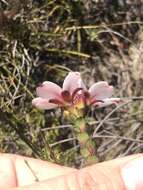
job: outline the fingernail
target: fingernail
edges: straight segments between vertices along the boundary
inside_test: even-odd
[[[143,157],[138,157],[140,158],[136,158],[136,159],[131,161],[125,165],[123,167],[121,170],[121,175],[123,179],[125,187],[126,190],[143,190]]]

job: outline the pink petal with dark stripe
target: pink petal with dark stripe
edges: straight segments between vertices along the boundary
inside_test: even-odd
[[[54,83],[49,81],[45,81],[41,86],[37,87],[36,92],[39,97],[47,99],[57,99],[62,100],[61,94],[62,90],[58,85]]]
[[[81,88],[81,86],[83,87],[84,86],[82,81],[81,76],[79,72],[69,72],[69,73],[66,77],[63,83],[63,91],[69,91],[71,95],[72,95],[72,94],[76,89]]]
[[[108,83],[104,81],[100,81],[102,82],[98,82],[94,84],[90,87],[89,92],[91,94],[91,98],[98,100],[102,100],[106,98],[110,98],[112,96],[113,92],[113,87],[108,85]]]
[[[99,108],[105,107],[110,105],[114,105],[112,104],[116,105],[122,100],[119,98],[107,98],[106,100],[105,98],[103,102],[95,102],[95,104],[92,104],[95,106]]]
[[[57,104],[49,103],[50,102],[46,99],[39,97],[38,98],[34,98],[32,101],[33,106],[34,106],[40,109],[44,110],[48,110],[53,109],[59,106]]]

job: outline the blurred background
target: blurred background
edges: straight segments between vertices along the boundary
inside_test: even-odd
[[[94,109],[88,113],[90,118],[88,123],[90,130],[96,130],[95,143],[96,141],[96,155],[99,161],[106,160],[143,151],[143,0],[24,0],[0,0],[0,151],[5,152],[37,157],[55,162],[57,161],[66,165],[75,166],[78,162],[78,158],[75,152],[77,148],[71,124],[63,120],[59,110],[43,111],[38,110],[32,106],[31,101],[36,95],[35,91],[37,86],[45,80],[49,80],[61,85],[65,77],[69,71],[80,71],[84,81],[88,87],[96,81],[105,80],[110,84],[114,86],[114,97],[120,97],[126,99],[126,103],[123,106],[104,108],[95,111]]]

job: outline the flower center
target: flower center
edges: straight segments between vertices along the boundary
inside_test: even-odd
[[[77,106],[78,107],[83,108],[88,104],[89,104],[90,95],[89,92],[84,90],[85,89],[80,88],[78,90],[77,88],[73,95],[73,104]]]
[[[71,102],[72,98],[69,91],[65,90],[61,92],[61,95],[64,101],[67,102]]]

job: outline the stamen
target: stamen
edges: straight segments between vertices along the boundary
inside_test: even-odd
[[[51,99],[50,98],[49,103],[51,103],[59,105],[63,105],[63,102],[57,99]]]
[[[90,100],[90,94],[87,90],[86,92],[83,88],[80,88],[76,89],[73,93],[72,97],[73,97],[72,101],[74,105],[75,104],[81,102],[82,102],[82,103],[85,107],[88,103],[89,98]],[[81,93],[77,93],[80,91],[81,91]]]
[[[74,100],[75,96],[79,91],[83,90],[83,88],[78,88],[74,90],[72,94],[72,102]]]
[[[67,90],[63,91],[62,90],[61,95],[64,101],[69,102],[71,102],[72,99],[70,94],[69,91],[65,91]]]
[[[91,101],[90,105],[92,105],[99,102],[100,103],[104,103],[104,101],[102,100],[94,100],[92,101]]]
[[[83,94],[83,101],[85,106],[87,106],[90,99],[90,93],[88,91],[84,91]]]
[[[90,93],[88,91],[84,91],[84,97],[87,99],[91,98],[90,97]]]

